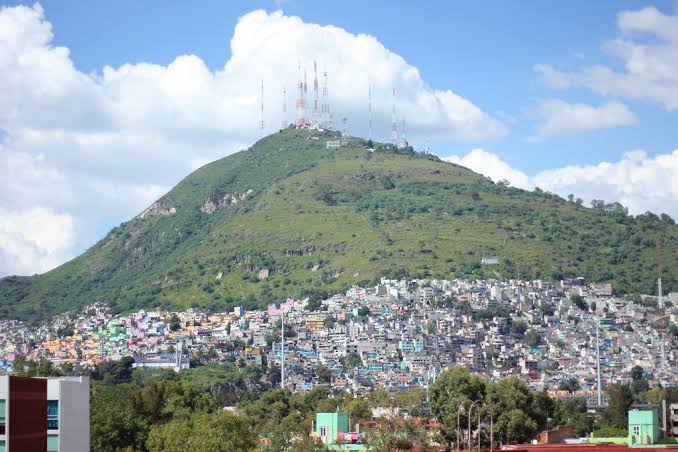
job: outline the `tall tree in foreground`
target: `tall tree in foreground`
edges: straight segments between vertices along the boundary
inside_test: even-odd
[[[602,414],[601,420],[605,426],[624,428],[627,428],[627,413],[634,401],[634,397],[633,393],[628,385],[613,384],[609,386],[607,391],[608,397],[608,407]]]

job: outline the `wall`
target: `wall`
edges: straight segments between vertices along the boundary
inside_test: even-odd
[[[8,430],[8,452],[21,452],[25,451],[38,452],[46,452],[47,448],[47,380],[39,379],[9,377]]]
[[[60,452],[89,452],[90,431],[90,423],[89,398],[90,392],[88,377],[81,377],[81,381],[60,380]]]

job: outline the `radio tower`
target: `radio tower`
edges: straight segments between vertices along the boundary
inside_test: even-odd
[[[307,119],[308,107],[307,86],[307,75],[306,66],[304,69],[303,94],[303,98],[304,114],[304,125],[308,125],[310,122],[308,118]]]
[[[404,117],[403,116],[402,123],[401,141],[403,145],[403,147],[407,146],[406,133],[406,122]]]
[[[371,142],[372,138],[372,120],[371,99],[371,84],[368,83],[368,104],[369,124],[369,139]]]
[[[301,77],[301,67],[299,61],[298,70],[298,86],[297,84],[298,91],[298,95],[296,103],[296,113],[297,115],[295,123],[297,127],[303,127],[306,121],[305,118],[305,113],[306,105],[305,107],[304,88],[304,83]]]
[[[347,137],[348,136],[347,131],[347,117],[343,117],[342,120],[342,126],[343,124],[342,131],[342,135],[343,137]]]
[[[263,137],[264,135],[264,100],[263,98],[264,94],[264,90],[263,79],[261,82],[261,107],[260,128],[260,136]]]
[[[313,86],[314,92],[313,109],[312,113],[313,123],[315,126],[319,126],[321,118],[320,119],[319,100],[319,88],[316,62],[314,59],[314,77]]]
[[[283,106],[282,104],[283,117],[281,127],[283,130],[287,128],[288,124],[287,123],[286,100],[286,88],[284,84],[283,89]]]
[[[662,277],[661,279],[662,271],[662,258],[661,254],[662,242],[662,238],[660,234],[657,234],[656,241],[656,259],[657,277],[658,305],[659,309],[664,309],[663,293],[662,288]]]
[[[322,115],[322,127],[326,129],[332,129],[332,123],[329,109],[328,92],[327,75],[326,64],[323,75],[323,85],[321,113]]]
[[[392,132],[391,141],[392,145],[397,146],[397,128],[396,117],[395,96],[395,88],[393,88],[393,99],[392,120]]]

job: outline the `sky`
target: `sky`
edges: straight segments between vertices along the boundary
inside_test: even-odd
[[[312,81],[314,60],[321,73],[327,67],[330,107],[336,119],[347,117],[349,134],[368,135],[367,92],[371,85],[374,139],[389,141],[394,87],[399,128],[405,119],[409,143],[498,180],[529,190],[537,187],[565,196],[621,202],[635,215],[649,210],[678,218],[678,61],[678,1],[512,2],[394,2],[240,1],[218,2],[117,1],[21,3],[0,1],[0,275],[43,273],[80,254],[118,224],[131,219],[197,167],[249,146],[259,135],[260,83],[264,83],[265,131],[276,132],[282,122],[283,85],[287,90],[287,121],[293,121],[295,88],[300,61]]]

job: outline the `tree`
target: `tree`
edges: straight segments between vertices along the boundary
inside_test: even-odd
[[[93,380],[98,380],[108,384],[117,384],[130,382],[132,378],[132,366],[135,360],[129,356],[116,361],[109,360],[100,362],[95,368],[91,370],[90,375]]]
[[[143,450],[148,433],[148,427],[145,422],[133,413],[128,402],[130,387],[121,385],[105,385],[94,381],[91,388],[90,415],[91,446],[93,451],[104,452],[115,452],[129,448],[136,450]]]
[[[187,418],[196,412],[212,412],[218,407],[213,397],[206,393],[198,391],[193,385],[185,381],[160,381],[153,382],[142,389],[133,392],[130,396],[130,400],[133,410],[149,424],[151,425],[179,418]]]
[[[430,388],[431,411],[443,425],[441,432],[444,439],[451,445],[456,439],[457,413],[462,402],[477,401],[484,397],[486,385],[484,380],[477,375],[473,375],[465,368],[457,366],[442,372]],[[465,423],[467,419],[463,414],[460,419]]]
[[[527,415],[523,410],[517,409],[513,409],[509,411],[501,413],[494,424],[495,438],[502,443],[507,444],[519,444],[528,442],[534,437],[537,432],[538,427],[536,422]]]
[[[170,331],[174,332],[180,329],[181,326],[180,321],[176,313],[173,313],[170,319]]]
[[[572,294],[570,298],[573,304],[583,311],[587,311],[587,305],[582,296],[578,294]]]
[[[612,384],[607,388],[608,398],[608,407],[602,414],[601,419],[604,425],[605,426],[625,428],[627,425],[627,414],[630,407],[634,401],[634,397],[629,385]]]
[[[319,365],[315,367],[314,372],[315,376],[317,376],[319,381],[325,383],[330,383],[332,378],[332,374],[330,370],[326,367],[327,366]]]
[[[541,336],[538,332],[534,330],[530,330],[525,334],[524,341],[525,339],[525,344],[529,347],[535,347],[541,344],[542,341]]]
[[[153,428],[150,433],[146,444],[150,452],[182,452],[188,450],[218,452],[245,451],[253,449],[257,443],[252,420],[243,416],[237,416],[225,411],[213,413],[200,414],[187,419],[175,420]]]

